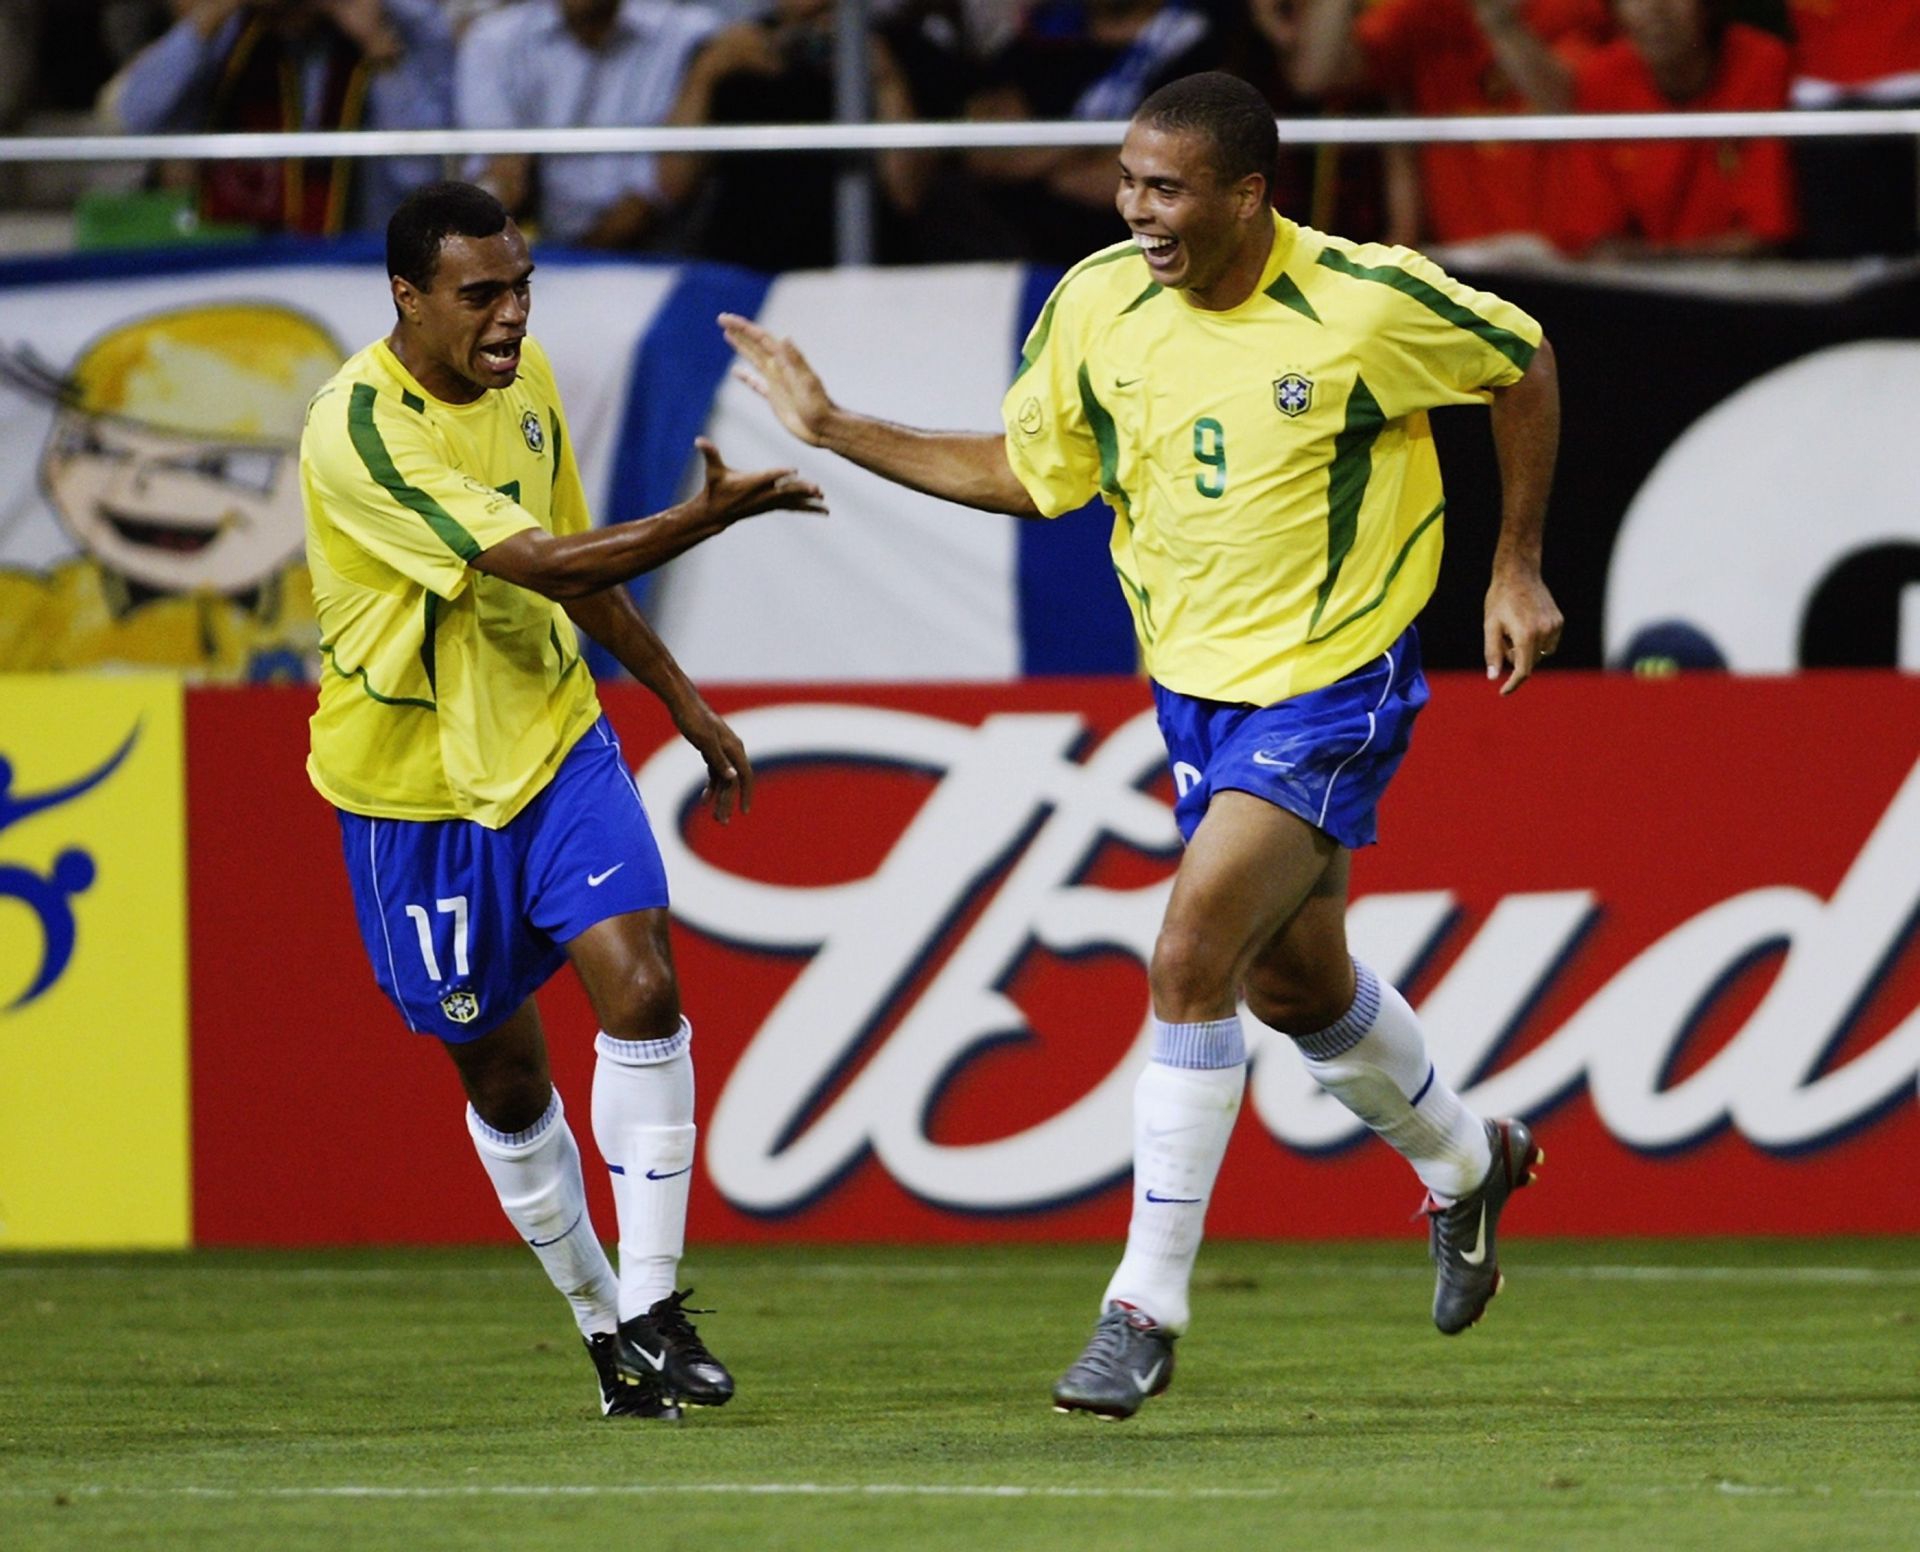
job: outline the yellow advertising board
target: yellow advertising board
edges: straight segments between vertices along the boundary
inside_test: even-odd
[[[175,677],[0,674],[0,1102],[0,1248],[180,1247],[190,1235],[185,840],[182,689]]]

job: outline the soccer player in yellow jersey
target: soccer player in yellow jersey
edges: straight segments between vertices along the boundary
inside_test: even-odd
[[[1446,403],[1490,403],[1504,505],[1484,624],[1488,675],[1516,690],[1557,643],[1563,622],[1538,569],[1560,409],[1553,357],[1533,319],[1404,249],[1359,246],[1279,217],[1268,202],[1278,145],[1272,108],[1244,81],[1210,72],[1173,81],[1142,103],[1120,150],[1117,206],[1132,236],[1069,270],[1036,323],[1003,406],[1003,434],[928,433],[852,413],[834,403],[795,346],[734,315],[721,319],[752,383],[796,436],[915,489],[1018,517],[1054,517],[1100,493],[1116,513],[1111,549],[1152,684],[1177,790],[1176,819],[1187,844],[1150,965],[1153,1055],[1136,1088],[1133,1214],[1124,1258],[1106,1290],[1092,1342],[1053,1388],[1057,1408],[1123,1419],[1168,1384],[1209,1198],[1245,1085],[1239,1003],[1294,1039],[1314,1077],[1407,1158],[1427,1189],[1437,1326],[1450,1334],[1475,1322],[1499,1286],[1494,1230],[1509,1193],[1529,1180],[1540,1153],[1523,1122],[1477,1118],[1434,1070],[1417,1017],[1396,991],[1348,955],[1345,927],[1350,849],[1374,841],[1374,809],[1427,695],[1412,621],[1435,585],[1444,501],[1426,411]]]
[[[701,1342],[675,1283],[694,1156],[694,1080],[668,936],[666,880],[646,815],[580,654],[578,625],[661,699],[710,769],[707,797],[718,820],[750,801],[752,770],[738,739],[695,690],[620,585],[744,517],[777,509],[824,511],[817,488],[782,470],[735,474],[704,444],[707,477],[699,494],[644,521],[593,531],[559,394],[544,355],[526,332],[533,266],[524,240],[494,196],[468,184],[439,184],[414,193],[393,216],[386,237],[395,329],[348,361],[311,401],[300,449],[308,549],[324,667],[308,770],[316,787],[338,810],[357,915],[376,978],[410,1028],[444,1041],[466,1091],[468,1131],[507,1214],[569,1302],[597,1372],[603,1414],[673,1419],[683,1404],[722,1405],[734,1380]],[[579,1152],[552,1084],[534,990],[570,959],[600,1021],[592,1102],[593,1135],[613,1177],[621,1248],[617,1278],[588,1216]]]

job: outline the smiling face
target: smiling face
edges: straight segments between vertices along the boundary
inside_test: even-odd
[[[426,391],[448,403],[471,403],[488,390],[506,388],[516,381],[530,306],[530,281],[533,269],[526,242],[512,222],[489,237],[446,236],[439,248],[430,286],[424,290],[398,275],[390,278],[399,321],[390,342],[402,362]]]
[[[78,543],[107,569],[165,594],[204,591],[231,594],[259,586],[297,556],[304,538],[295,449],[270,443],[226,443],[161,431],[108,417],[65,409],[58,414],[41,468],[51,502]]]
[[[1237,305],[1251,294],[1271,247],[1272,231],[1264,179],[1255,173],[1231,181],[1220,176],[1217,151],[1208,135],[1198,131],[1162,129],[1137,119],[1130,127],[1122,147],[1116,207],[1132,232],[1153,278],[1166,288],[1188,291],[1197,306],[1217,311]]]

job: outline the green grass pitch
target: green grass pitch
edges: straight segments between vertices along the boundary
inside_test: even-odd
[[[1388,1245],[1209,1244],[1173,1389],[1125,1425],[1052,1413],[1047,1385],[1085,1340],[1114,1246],[695,1251],[684,1272],[714,1312],[701,1329],[740,1377],[735,1404],[673,1426],[600,1420],[587,1358],[531,1257],[513,1250],[0,1257],[0,1549],[116,1549],[725,1549],[1332,1549],[1872,1549],[1920,1547],[1920,1250],[1909,1241],[1502,1243],[1510,1283],[1480,1328],[1449,1341],[1431,1331],[1422,1243]]]

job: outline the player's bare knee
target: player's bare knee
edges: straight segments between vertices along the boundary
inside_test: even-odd
[[[1217,1016],[1222,1003],[1232,1004],[1232,967],[1208,935],[1178,922],[1167,922],[1158,936],[1148,971],[1154,1007],[1162,1017],[1177,1021]]]
[[[651,1041],[670,1038],[678,1029],[682,1013],[677,981],[670,973],[655,968],[637,972],[626,980],[604,1006],[597,1009],[603,1030],[616,1039],[627,1041]]]

